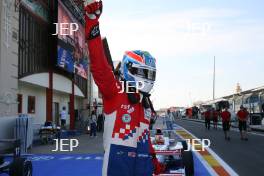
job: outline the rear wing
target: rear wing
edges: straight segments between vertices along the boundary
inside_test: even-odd
[[[166,155],[164,156],[171,155],[179,155],[183,152],[182,151],[181,149],[176,149],[178,150],[155,150],[155,154],[158,155]]]

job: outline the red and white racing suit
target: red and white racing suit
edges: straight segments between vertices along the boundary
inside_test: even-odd
[[[103,96],[103,103],[105,116],[104,133],[104,149],[103,176],[151,176],[154,172],[154,165],[158,165],[158,161],[152,158],[154,151],[151,144],[149,130],[149,126],[151,113],[151,109],[144,109],[141,103],[133,104],[130,103],[126,93],[119,91],[122,89],[121,84],[115,77],[108,63],[104,53],[101,37],[100,36],[88,41],[89,52],[91,63],[91,70],[94,80]]]

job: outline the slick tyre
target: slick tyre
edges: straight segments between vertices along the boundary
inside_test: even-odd
[[[9,171],[9,175],[12,176],[32,176],[32,172],[33,170],[32,166],[32,162],[28,160],[27,160],[24,158],[15,158],[13,162],[11,163]]]
[[[185,172],[186,176],[193,176],[194,174],[194,167],[193,156],[192,151],[184,151],[183,153],[182,160],[183,158],[183,163],[185,170]]]
[[[188,145],[186,141],[184,140],[185,141],[181,141],[182,147],[183,145],[183,149],[185,152],[188,148]]]
[[[0,156],[0,164],[1,166],[4,162],[4,157]]]

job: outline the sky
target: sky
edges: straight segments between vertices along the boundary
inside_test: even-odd
[[[104,8],[100,21],[100,27],[102,36],[106,36],[108,40],[113,60],[121,60],[125,51],[138,49],[148,51],[157,59],[157,75],[155,84],[152,94],[152,98],[155,108],[162,108],[174,106],[191,106],[193,102],[210,100],[213,96],[213,58],[216,57],[216,99],[234,93],[237,83],[240,83],[242,90],[246,90],[257,87],[264,86],[264,14],[263,9],[264,5],[264,1],[260,0],[169,0],[103,0]]]

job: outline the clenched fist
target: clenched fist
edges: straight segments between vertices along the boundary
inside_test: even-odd
[[[86,39],[89,40],[93,39],[99,36],[100,36],[99,22],[98,21],[102,12],[103,6],[102,1],[97,2],[97,1],[90,4],[85,7],[85,22],[86,20],[85,35]]]

